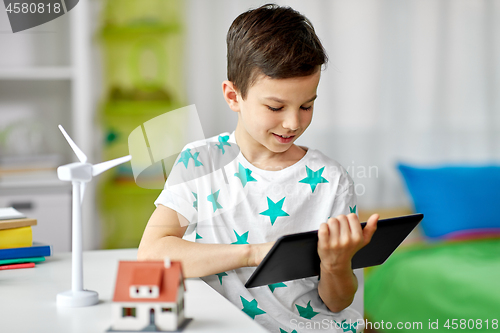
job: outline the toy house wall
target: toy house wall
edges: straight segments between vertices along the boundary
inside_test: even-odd
[[[184,321],[184,308],[183,304],[184,296],[184,289],[182,283],[179,287],[177,294],[177,303],[171,306],[173,310],[172,312],[161,312],[161,309],[164,305],[160,307],[155,318],[155,321],[158,329],[165,330],[173,330],[177,329],[178,325]],[[173,302],[168,304],[174,304]]]
[[[182,323],[185,317],[184,316],[184,286],[182,282],[179,286],[178,292],[177,295],[178,295],[177,300],[178,318],[178,322],[181,323]]]
[[[178,314],[178,304],[172,303],[167,303],[165,304],[158,304],[155,310],[155,323],[158,329],[163,330],[176,330],[180,322]],[[172,308],[172,312],[162,312],[161,309],[163,307],[168,307]]]
[[[177,303],[114,303],[112,307],[112,315],[113,321],[112,330],[141,330],[150,323],[150,309],[154,309],[155,313],[155,323],[160,330],[175,330],[178,324],[176,306],[177,308]],[[136,317],[122,317],[122,308],[129,307],[136,308]],[[168,307],[173,308],[173,312],[162,312],[161,308]]]

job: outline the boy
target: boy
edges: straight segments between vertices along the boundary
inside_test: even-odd
[[[356,213],[356,200],[352,180],[341,166],[318,151],[293,144],[310,124],[322,66],[328,58],[310,22],[295,10],[274,5],[265,5],[241,14],[232,24],[227,35],[228,55],[228,80],[222,83],[224,97],[232,111],[238,112],[238,122],[235,131],[187,145],[168,178],[177,173],[186,174],[212,159],[223,158],[225,150],[237,144],[241,152],[224,168],[224,173],[216,170],[210,174],[177,184],[168,182],[156,202],[157,208],[149,220],[139,247],[138,259],[161,259],[165,256],[182,261],[185,277],[201,277],[215,289],[271,332],[302,332],[326,329],[341,332],[362,330],[356,321],[362,317],[349,307],[357,288],[357,280],[351,269],[351,258],[358,250],[369,242],[376,228],[378,215],[371,216],[367,225],[362,231]],[[308,278],[249,289],[244,288],[245,282],[280,235],[319,229],[318,253],[321,260],[321,277]],[[221,149],[218,155],[190,154],[192,148],[216,144]],[[196,243],[182,239],[189,223],[196,226]]]

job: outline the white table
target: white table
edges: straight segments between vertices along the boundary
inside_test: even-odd
[[[56,296],[58,292],[71,289],[71,253],[60,253],[48,258],[45,262],[38,264],[34,268],[0,271],[0,332],[33,332],[40,333],[71,332],[94,333],[105,332],[112,325],[111,307],[117,269],[119,260],[136,260],[137,249],[128,249],[124,250],[106,250],[83,252],[84,270],[84,289],[98,291],[100,301],[97,305],[80,308],[62,308],[56,306]],[[185,308],[186,316],[194,319],[183,332],[210,332],[217,333],[228,332],[255,333],[267,331],[200,279],[186,279]]]

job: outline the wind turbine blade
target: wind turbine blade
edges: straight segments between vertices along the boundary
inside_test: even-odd
[[[85,163],[87,162],[87,157],[75,143],[70,137],[61,125],[58,125],[59,128],[71,147],[77,156],[80,161],[80,162]]]
[[[92,166],[92,175],[95,176],[115,166],[119,165],[123,163],[131,160],[131,155],[127,155],[127,156],[100,163]]]

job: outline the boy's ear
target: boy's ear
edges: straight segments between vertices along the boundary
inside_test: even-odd
[[[229,106],[233,111],[238,112],[240,111],[240,108],[239,101],[241,97],[239,94],[237,89],[235,85],[231,81],[225,80],[222,84],[222,88],[224,97]]]

